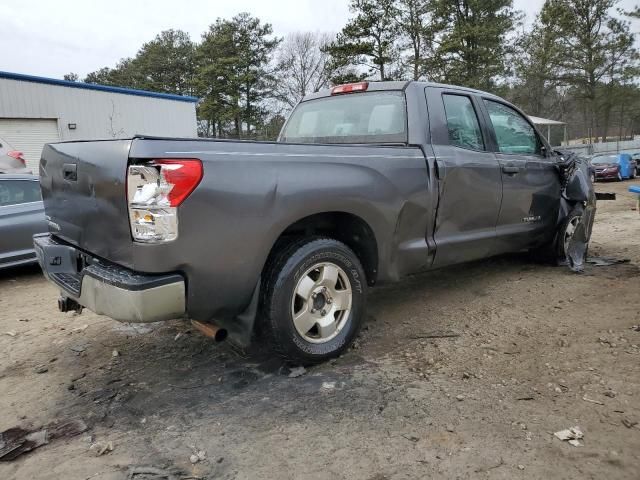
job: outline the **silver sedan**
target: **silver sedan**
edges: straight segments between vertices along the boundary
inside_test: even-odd
[[[39,184],[37,176],[24,174],[0,174],[0,269],[15,266],[37,262],[32,238],[34,234],[48,232]]]

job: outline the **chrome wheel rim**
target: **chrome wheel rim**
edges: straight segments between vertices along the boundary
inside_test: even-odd
[[[566,252],[567,254],[569,244],[574,234],[577,227],[580,222],[580,217],[574,216],[569,222],[565,230],[564,243],[564,252],[566,256]]]
[[[302,338],[311,343],[325,343],[336,337],[345,326],[348,320],[352,304],[352,288],[347,274],[341,267],[329,262],[322,262],[310,267],[297,281],[291,304],[291,310],[294,326]]]

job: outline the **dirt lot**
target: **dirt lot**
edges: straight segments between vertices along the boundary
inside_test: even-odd
[[[640,420],[640,332],[631,327],[640,323],[640,219],[626,183],[599,185],[599,190],[618,192],[618,202],[600,202],[591,250],[592,254],[631,259],[630,265],[591,266],[580,276],[567,269],[536,264],[521,256],[494,259],[414,277],[404,283],[371,291],[368,322],[354,349],[336,361],[313,368],[297,378],[289,378],[289,368],[260,351],[239,352],[227,344],[214,344],[181,322],[133,327],[85,312],[80,316],[56,312],[56,292],[35,268],[0,272],[0,431],[16,425],[39,426],[58,419],[80,418],[91,430],[73,438],[56,440],[12,462],[0,463],[0,479],[118,479],[131,478],[284,479],[551,478],[640,479],[640,426],[633,423]],[[584,432],[583,446],[575,447],[554,437],[552,433],[575,425]],[[113,446],[113,450],[97,457],[92,442]],[[193,465],[189,457],[201,450],[207,457]],[[457,335],[443,338],[427,338],[434,333]],[[48,371],[36,374],[37,365],[45,365]]]

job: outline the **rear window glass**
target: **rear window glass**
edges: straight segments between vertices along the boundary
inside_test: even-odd
[[[597,156],[592,159],[592,164],[608,164],[617,163],[618,159],[618,155],[605,155],[601,156]]]
[[[22,180],[0,180],[0,206],[6,206],[40,201],[41,199],[40,187],[38,181]]]
[[[309,101],[299,104],[292,114],[283,131],[280,141],[306,143],[403,143],[407,142],[406,121],[406,107],[403,92],[368,92],[327,97]]]

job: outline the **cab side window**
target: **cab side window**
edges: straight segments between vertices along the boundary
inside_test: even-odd
[[[529,122],[519,113],[515,110],[504,104],[490,100],[484,99],[495,133],[499,151],[503,153],[522,154],[539,154],[541,145],[535,131]]]
[[[450,145],[476,150],[484,150],[485,147],[477,115],[470,98],[464,95],[450,94],[443,94],[443,100],[447,122],[449,141]]]

